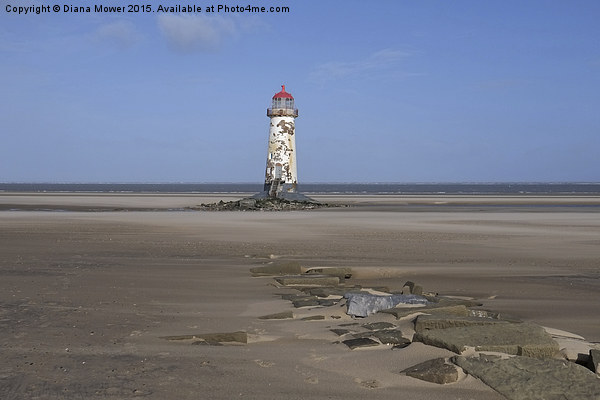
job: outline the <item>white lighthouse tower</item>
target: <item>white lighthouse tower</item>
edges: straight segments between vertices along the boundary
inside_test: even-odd
[[[270,123],[268,149],[265,177],[264,191],[256,197],[280,198],[290,200],[313,201],[307,197],[297,192],[297,174],[295,132],[295,119],[298,115],[298,110],[295,106],[293,96],[284,90],[286,85],[282,85],[282,90],[273,96],[271,107],[267,109],[267,114],[270,118]]]

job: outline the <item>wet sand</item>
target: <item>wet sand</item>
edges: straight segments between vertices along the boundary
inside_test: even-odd
[[[0,399],[150,398],[155,399],[307,398],[372,399],[498,399],[502,397],[471,376],[449,385],[436,385],[400,375],[399,371],[425,360],[452,353],[415,343],[403,350],[348,350],[327,327],[339,325],[340,320],[308,321],[293,320],[273,321],[259,320],[258,316],[292,309],[290,303],[281,299],[270,278],[251,278],[249,268],[275,260],[295,260],[306,266],[350,266],[362,284],[383,285],[399,290],[407,279],[421,284],[427,291],[478,298],[489,308],[543,325],[576,333],[595,343],[600,341],[600,218],[598,197],[338,196],[314,196],[320,200],[350,203],[355,207],[291,212],[206,212],[172,211],[204,202],[238,199],[241,195],[188,195],[4,194],[0,194],[0,209],[29,211],[0,211]],[[166,341],[161,336],[247,331],[250,343],[244,345],[202,346]],[[115,209],[162,211],[105,211]]]

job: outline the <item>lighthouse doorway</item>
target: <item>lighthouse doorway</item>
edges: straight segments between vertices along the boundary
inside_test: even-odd
[[[281,179],[282,175],[282,164],[277,163],[275,167],[275,179]]]

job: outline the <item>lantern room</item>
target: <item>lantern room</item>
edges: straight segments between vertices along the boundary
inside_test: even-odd
[[[267,111],[267,114],[269,117],[274,116],[289,116],[298,117],[298,111],[295,107],[294,100],[293,96],[289,93],[285,91],[285,85],[282,85],[282,90],[274,95],[272,99],[271,109],[270,107]]]

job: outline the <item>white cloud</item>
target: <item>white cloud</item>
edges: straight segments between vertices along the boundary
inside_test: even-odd
[[[170,47],[177,51],[186,53],[200,51],[216,51],[221,47],[226,39],[236,36],[239,28],[233,19],[227,18],[220,16],[207,16],[199,14],[162,14],[158,16],[158,24]]]
[[[410,54],[400,51],[391,49],[383,49],[372,54],[364,59],[354,61],[342,62],[329,62],[318,65],[313,71],[310,76],[310,80],[320,83],[327,81],[351,77],[360,77],[368,75],[370,76],[380,73],[395,69],[398,65],[401,59]]]
[[[104,25],[97,29],[96,34],[97,38],[111,42],[122,48],[127,48],[132,46],[141,39],[142,35],[138,32],[133,23],[126,21],[118,21]]]

